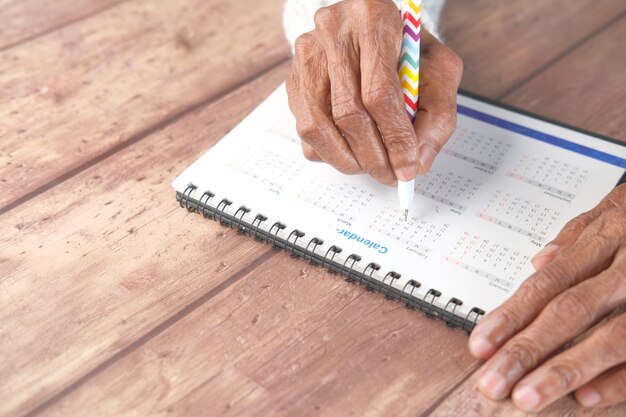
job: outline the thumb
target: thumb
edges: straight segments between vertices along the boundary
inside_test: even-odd
[[[454,132],[456,127],[457,109],[456,105],[457,91],[460,83],[463,70],[463,65],[461,60],[451,49],[440,43],[429,34],[424,32],[424,41],[427,46],[423,55],[420,90],[419,107],[415,120],[414,127],[419,147],[419,158],[421,173],[429,171],[436,156]]]

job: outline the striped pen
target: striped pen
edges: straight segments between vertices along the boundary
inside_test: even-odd
[[[403,0],[401,11],[403,22],[403,36],[400,61],[399,66],[399,74],[404,96],[406,110],[412,124],[414,123],[418,107],[419,99],[419,71],[420,49],[421,10],[422,4],[421,0]],[[415,180],[407,181],[402,181],[398,180],[398,194],[405,221],[408,220],[409,209],[414,197]]]

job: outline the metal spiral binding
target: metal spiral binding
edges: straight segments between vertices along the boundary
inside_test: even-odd
[[[385,297],[389,299],[393,299],[389,292],[390,290],[393,286],[394,281],[400,278],[402,276],[398,273],[393,271],[389,271],[385,276],[381,282],[381,286],[385,285],[385,283],[388,277],[392,277],[390,281],[385,289]]]
[[[333,265],[334,257],[338,254],[342,252],[342,248],[338,247],[339,246],[332,245],[326,252],[324,256],[324,259],[327,263],[327,268],[331,274],[336,274],[338,271],[333,270]],[[332,255],[329,259],[328,255],[332,252]],[[322,266],[324,266],[323,263]]]
[[[287,242],[291,244],[291,245],[292,250],[291,257],[296,258],[300,258],[300,256],[297,252],[297,248],[296,244],[299,238],[303,237],[306,234],[301,231],[297,229],[294,229],[289,235],[287,239]],[[296,236],[292,244],[290,241],[292,237],[292,236]]]
[[[455,318],[458,317],[454,314],[457,307],[462,306],[463,302],[457,298],[454,297],[449,300],[444,308],[444,313],[449,313],[449,318],[447,315],[445,320],[446,324],[451,327],[456,327],[458,319]],[[448,310],[448,308],[451,304],[453,306],[452,310]]]
[[[355,279],[351,278],[351,275],[354,270],[354,265],[362,259],[360,255],[354,254],[352,254],[347,257],[342,266],[340,272],[340,274],[346,276],[346,281],[349,282],[354,282],[354,280]],[[350,266],[347,270],[347,276],[344,272],[344,270],[348,262],[348,261],[352,261],[351,265]]]
[[[367,278],[365,282],[367,292],[368,291],[373,291],[374,289],[375,288],[370,286],[370,282],[375,280],[372,275],[375,271],[379,271],[381,267],[377,264],[372,262],[367,265],[365,269],[364,268],[363,276],[367,276]],[[361,276],[358,281],[359,284],[363,284]],[[366,270],[367,272],[369,268],[369,275],[366,274]]]
[[[423,299],[425,303],[430,294],[431,298],[429,305],[426,309],[424,309],[425,313],[430,317],[435,317],[436,313],[433,308],[433,304],[435,300],[441,296],[441,292],[432,288],[428,290]]]
[[[250,236],[253,236],[255,240],[263,240],[259,236],[258,232],[261,230],[260,225],[269,218],[261,214],[257,214],[251,224],[252,225],[251,229],[254,233],[255,234]]]
[[[411,308],[411,306],[410,301],[413,296],[413,291],[418,288],[421,287],[421,283],[418,282],[412,279],[406,282],[402,290],[398,299],[398,301],[399,301],[403,302],[406,289],[409,285],[411,288],[411,292],[408,294],[406,304],[405,304],[407,308]]]
[[[309,256],[309,261],[310,263],[315,265],[319,265],[319,263],[315,261],[314,255],[316,250],[318,246],[323,245],[324,241],[316,237],[313,237],[308,243],[306,247],[305,252],[303,259],[306,260],[306,256],[308,252]],[[312,249],[309,249],[311,245],[313,245]]]
[[[207,191],[202,194],[202,195],[198,201],[198,205],[196,206],[201,206],[202,208],[202,216],[205,218],[211,218],[212,215],[210,210],[208,210],[209,204],[208,206],[208,201],[216,195],[210,192],[211,191]]]
[[[232,227],[234,221],[237,228],[237,233],[239,234],[243,234],[247,231],[246,230],[245,226],[242,226],[243,218],[246,214],[248,214],[251,210],[244,206],[240,206],[233,216],[233,217],[230,222],[230,226]],[[238,217],[239,212],[240,213],[242,214]]]
[[[176,193],[180,206],[190,212],[196,212],[207,218],[215,220],[221,224],[236,229],[238,234],[247,234],[255,239],[272,245],[274,249],[290,251],[292,257],[301,258],[315,265],[326,268],[330,273],[343,275],[348,282],[356,282],[365,285],[366,290],[379,292],[387,298],[406,303],[406,307],[422,311],[429,317],[440,319],[449,326],[462,329],[469,333],[485,311],[474,306],[464,317],[457,314],[457,309],[464,304],[460,299],[454,297],[448,300],[443,308],[434,304],[443,294],[432,287],[419,299],[415,293],[423,284],[413,279],[408,280],[401,290],[393,284],[402,277],[398,272],[390,271],[380,280],[373,275],[382,269],[378,264],[371,262],[360,273],[355,267],[363,258],[357,254],[351,254],[341,263],[335,260],[336,256],[344,251],[340,247],[333,245],[328,248],[323,256],[316,252],[319,247],[324,245],[324,241],[316,237],[310,239],[305,247],[297,245],[298,240],[306,234],[298,229],[291,230],[287,238],[279,237],[279,233],[288,227],[277,220],[267,231],[260,227],[269,217],[257,213],[252,221],[244,220],[251,210],[242,205],[232,215],[225,212],[233,203],[224,197],[216,206],[209,205],[209,201],[215,197],[214,193],[206,190],[197,201],[190,196],[198,187],[190,183],[182,193]]]
[[[180,201],[180,206],[187,209],[190,213],[192,210],[189,204],[190,194],[197,188],[194,184],[189,184],[183,193],[181,198]]]
[[[287,226],[280,222],[275,222],[271,227],[268,233],[268,238],[266,239],[266,243],[270,243],[269,240],[272,239],[272,243],[271,243],[273,248],[279,248],[277,245],[278,233],[286,228],[286,227]]]
[[[227,225],[227,223],[223,221],[224,216],[224,212],[226,208],[232,204],[232,202],[227,199],[223,198],[216,207],[216,209],[215,209],[217,213],[215,217],[215,218],[219,223],[223,225]]]

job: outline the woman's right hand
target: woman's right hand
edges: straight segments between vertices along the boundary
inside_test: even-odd
[[[390,0],[344,0],[334,5],[320,9],[315,16],[316,29],[301,36],[296,42],[291,74],[287,82],[290,107],[296,119],[297,130],[302,140],[303,153],[308,160],[327,162],[345,174],[367,173],[382,183],[392,185],[398,180],[410,180],[429,170],[436,155],[451,136],[456,126],[456,95],[463,71],[462,61],[455,53],[422,28],[420,70],[419,107],[414,126],[407,116],[398,70],[402,38],[402,19],[395,4]]]

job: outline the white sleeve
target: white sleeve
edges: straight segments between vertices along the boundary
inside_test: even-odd
[[[314,13],[321,7],[327,6],[337,2],[339,0],[286,0],[283,18],[283,23],[285,34],[292,47],[295,43],[296,38],[302,34],[314,30]],[[422,23],[427,30],[439,39],[441,38],[438,32],[438,24],[442,8],[444,4],[445,0],[424,0],[422,6]],[[402,0],[393,0],[400,8]]]

